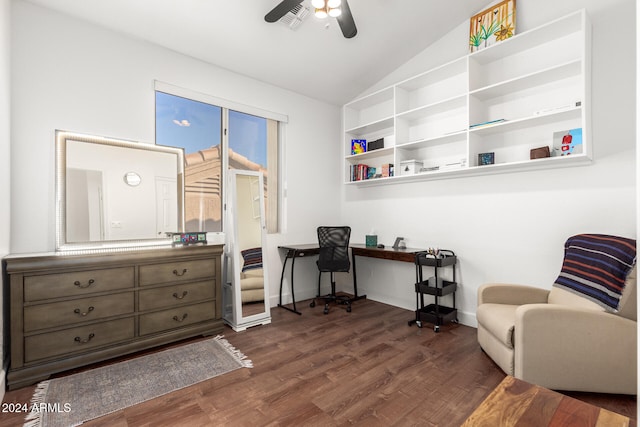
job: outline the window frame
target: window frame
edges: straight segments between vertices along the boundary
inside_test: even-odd
[[[222,132],[220,145],[224,155],[221,160],[221,167],[226,171],[229,167],[229,143],[228,138],[229,114],[230,110],[263,118],[274,121],[277,134],[276,149],[268,158],[276,158],[276,187],[274,192],[276,197],[271,199],[269,206],[264,206],[271,212],[275,209],[275,215],[268,215],[269,219],[266,224],[267,234],[280,233],[284,227],[284,197],[286,185],[285,181],[283,148],[284,144],[284,125],[289,122],[287,115],[239,103],[156,80],[154,80],[154,106],[155,104],[155,93],[160,92],[179,97],[216,106],[222,108],[222,117],[221,122]],[[221,197],[222,201],[222,232],[226,230],[226,189],[228,185],[228,173],[221,173],[222,183]],[[158,129],[154,125],[154,132]]]

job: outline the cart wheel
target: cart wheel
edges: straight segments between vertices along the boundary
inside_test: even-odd
[[[422,328],[422,322],[420,321],[416,321],[416,326],[417,324],[418,328]]]
[[[324,314],[328,314],[329,312],[329,308],[328,304],[326,304],[324,309],[323,312]]]
[[[309,306],[312,308],[316,306],[314,305],[316,305],[315,300],[311,302]]]
[[[351,312],[352,311],[351,306],[352,305],[348,305],[346,309],[347,312]]]
[[[435,327],[434,325],[434,332],[438,333],[440,330],[440,326],[436,325]]]

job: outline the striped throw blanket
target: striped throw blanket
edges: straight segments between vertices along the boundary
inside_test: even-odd
[[[602,306],[609,311],[618,312],[620,300],[625,287],[626,278],[636,262],[636,240],[607,235],[591,234],[581,234],[569,238],[565,244],[565,256],[560,274],[554,285],[587,298]]]

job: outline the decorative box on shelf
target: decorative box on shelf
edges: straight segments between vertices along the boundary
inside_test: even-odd
[[[408,160],[400,162],[400,175],[412,175],[418,173],[423,166],[423,162],[418,160],[412,159],[413,160]]]

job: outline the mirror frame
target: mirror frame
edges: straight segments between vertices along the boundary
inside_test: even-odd
[[[224,318],[234,331],[242,331],[250,327],[271,323],[269,297],[268,263],[266,261],[266,233],[264,199],[264,180],[262,172],[243,170],[229,170],[229,196],[231,202],[228,207],[230,231],[227,235],[233,239],[226,244],[227,256],[231,258],[231,282],[232,319]],[[261,235],[261,243],[263,262],[263,271],[264,311],[250,316],[243,316],[242,298],[240,284],[240,274],[242,267],[242,257],[237,245],[238,239],[237,214],[237,175],[246,175],[258,178],[260,223]]]
[[[172,237],[144,239],[116,240],[107,240],[80,242],[67,242],[66,211],[66,189],[67,141],[75,141],[133,149],[166,153],[176,155],[177,167],[178,201],[178,232],[182,232],[185,228],[184,221],[184,149],[176,147],[162,146],[112,138],[90,135],[60,130],[56,130],[55,142],[56,150],[55,176],[56,206],[56,251],[98,250],[102,249],[113,250],[120,248],[129,248],[172,245]]]

